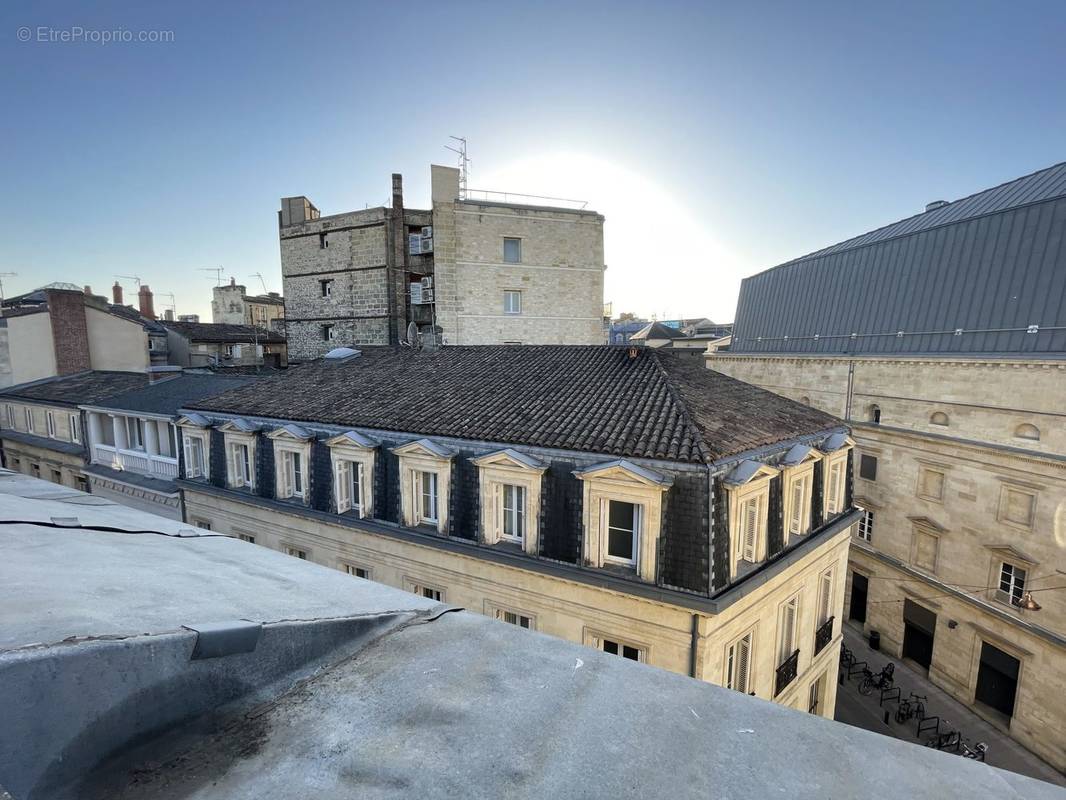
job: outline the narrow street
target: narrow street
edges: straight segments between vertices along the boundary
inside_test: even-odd
[[[844,643],[855,655],[857,661],[867,661],[870,669],[876,674],[889,661],[895,662],[894,685],[901,688],[904,699],[912,692],[926,696],[927,716],[940,716],[943,730],[956,729],[961,731],[963,738],[971,747],[978,742],[986,742],[989,747],[985,763],[1066,787],[1066,776],[1032,753],[930,682],[928,677],[910,665],[871,649],[861,633],[849,625],[844,625]],[[921,741],[916,737],[917,721],[913,719],[901,725],[894,720],[896,701],[887,701],[882,708],[879,704],[880,693],[877,689],[867,697],[857,692],[861,674],[839,684],[835,719],[840,722],[914,743],[923,744],[930,736],[923,732]],[[885,711],[889,711],[889,723],[884,722]]]

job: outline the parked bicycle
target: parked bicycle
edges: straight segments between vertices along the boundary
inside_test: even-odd
[[[983,742],[978,742],[971,748],[965,740],[961,744],[962,753],[963,757],[984,762],[988,749],[988,745]]]
[[[925,742],[925,746],[941,750],[954,748],[957,752],[961,744],[961,733],[958,731],[951,730],[938,733]]]
[[[925,706],[923,702],[927,700],[927,696],[921,696],[911,692],[909,699],[900,699],[895,715],[896,722],[901,724],[915,717],[922,719],[925,715]]]
[[[863,668],[863,677],[860,682],[858,688],[859,692],[864,695],[870,695],[875,689],[882,690],[891,687],[893,683],[894,664],[890,662],[884,666],[880,672],[875,675],[872,671],[867,668]]]

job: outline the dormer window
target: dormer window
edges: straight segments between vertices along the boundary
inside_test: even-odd
[[[259,426],[242,419],[228,421],[219,427],[224,436],[224,440],[227,457],[227,484],[230,488],[254,490],[256,483],[255,456],[256,452],[256,432]]]
[[[783,509],[785,545],[791,536],[802,536],[810,532],[812,516],[811,507],[815,465],[820,459],[820,454],[812,446],[797,444],[790,449],[780,463],[782,473]]]
[[[520,546],[524,552],[535,555],[539,552],[539,513],[542,475],[548,465],[524,453],[508,448],[471,460],[479,469],[481,508],[480,540],[488,545],[506,541]]]
[[[780,470],[772,466],[751,460],[745,460],[732,469],[723,480],[728,496],[727,516],[730,521],[731,564],[731,577],[736,577],[766,559],[768,552],[767,532],[770,480],[779,474]]]
[[[584,533],[582,553],[585,563],[594,567],[614,566],[633,570],[640,579],[651,582],[656,581],[658,542],[661,530],[662,496],[672,485],[671,478],[623,459],[576,470],[574,475],[584,482]]]
[[[846,490],[848,455],[855,442],[844,433],[836,433],[827,438],[819,447],[823,455],[823,510],[826,521],[846,510]]]
[[[374,461],[377,442],[355,431],[349,431],[327,440],[326,444],[330,448],[333,471],[335,508],[338,514],[352,513],[359,518],[367,517],[372,515]]]
[[[184,459],[184,475],[186,479],[205,479],[209,477],[210,432],[210,421],[201,415],[191,413],[178,420],[178,426],[181,430],[182,436]]]
[[[428,439],[421,439],[393,449],[400,461],[401,507],[404,524],[413,527],[428,527],[439,533],[446,533],[448,529],[448,502],[450,487],[451,463],[454,457],[454,451]]]
[[[294,500],[306,503],[309,498],[309,469],[311,444],[314,437],[312,433],[295,424],[287,424],[267,435],[273,441],[276,479],[275,486],[276,498],[280,500]]]

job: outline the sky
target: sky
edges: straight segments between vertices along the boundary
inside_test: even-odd
[[[605,298],[616,312],[731,321],[742,277],[922,210],[929,200],[956,199],[1066,159],[1066,2],[764,3],[411,2],[5,4],[0,13],[1,136],[0,268],[7,297],[58,280],[106,291],[118,275],[138,277],[156,292],[156,307],[209,316],[215,265],[254,291],[282,291],[276,218],[282,196],[306,194],[325,215],[388,203],[391,172],[403,172],[407,206],[428,207],[430,163],[454,164],[449,136],[467,137],[473,188],[582,199],[605,216]],[[137,290],[134,279],[124,277],[127,299]]]

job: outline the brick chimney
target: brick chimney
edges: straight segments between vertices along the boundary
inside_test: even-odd
[[[92,296],[93,294],[92,290],[90,285],[85,285],[83,289],[83,293],[87,296]]]
[[[113,303],[115,305],[123,306],[123,290],[119,282],[117,280],[112,287]]]
[[[58,375],[66,375],[86,371],[91,368],[84,294],[78,291],[46,289],[46,295],[52,331],[52,337]]]
[[[156,319],[153,303],[153,295],[148,285],[141,284],[138,295],[140,315],[152,320]]]

